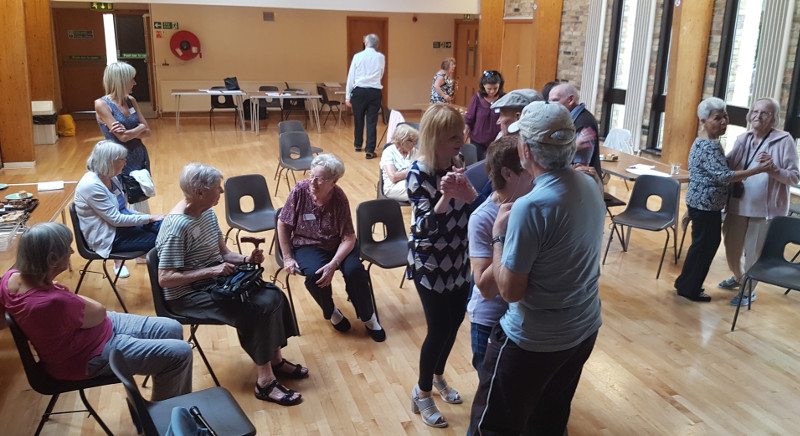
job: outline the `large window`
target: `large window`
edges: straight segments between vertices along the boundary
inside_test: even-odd
[[[663,141],[663,128],[668,79],[668,71],[670,55],[672,21],[674,6],[674,2],[667,0],[663,5],[660,29],[658,49],[651,102],[648,134],[645,148],[652,150],[661,150]]]

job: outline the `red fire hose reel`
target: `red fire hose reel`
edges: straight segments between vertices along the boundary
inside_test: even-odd
[[[173,34],[170,41],[170,50],[177,58],[188,61],[193,59],[198,56],[203,57],[200,48],[200,42],[197,36],[191,32],[182,30]]]

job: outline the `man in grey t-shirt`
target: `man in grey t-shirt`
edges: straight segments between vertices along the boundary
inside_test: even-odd
[[[493,272],[502,296],[509,304],[509,309],[492,332],[471,414],[471,430],[476,435],[537,434],[564,435],[569,417],[571,402],[583,367],[593,348],[601,322],[598,292],[600,254],[604,221],[604,204],[595,182],[588,176],[571,168],[575,147],[575,130],[569,111],[556,103],[534,102],[524,108],[520,119],[509,128],[519,128],[520,138],[518,149],[522,166],[535,178],[533,191],[514,202],[513,207],[502,205],[493,229]]]

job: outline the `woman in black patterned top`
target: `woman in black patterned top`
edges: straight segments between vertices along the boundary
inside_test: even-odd
[[[702,130],[693,144],[689,156],[690,181],[686,194],[686,200],[689,216],[692,221],[692,243],[688,251],[681,274],[674,282],[678,295],[693,301],[707,302],[711,300],[710,296],[704,293],[703,283],[721,241],[721,211],[726,205],[729,193],[729,184],[768,170],[770,161],[750,170],[734,171],[728,168],[723,148],[719,142],[719,136],[725,133],[728,123],[725,101],[711,96],[700,103],[697,111]]]
[[[462,399],[456,390],[448,386],[443,376],[444,367],[455,340],[459,326],[463,320],[470,287],[470,274],[467,244],[467,223],[471,209],[470,204],[479,196],[464,175],[458,154],[464,143],[464,119],[458,111],[449,105],[437,104],[430,107],[423,116],[420,125],[419,152],[407,175],[408,197],[412,204],[412,220],[409,243],[409,264],[425,315],[428,331],[421,348],[418,385],[412,390],[412,412],[421,413],[424,424],[442,428],[448,424],[437,408],[432,397],[432,387],[436,387],[443,401],[450,403],[461,403]]]

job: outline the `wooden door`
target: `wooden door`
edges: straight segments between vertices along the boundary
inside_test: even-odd
[[[384,17],[353,17],[347,16],[347,56],[346,61],[345,78],[350,66],[354,54],[364,49],[363,39],[368,34],[373,33],[377,35],[379,39],[379,46],[376,50],[385,55],[385,69],[381,83],[383,87],[382,94],[382,104],[388,106],[389,49],[388,28],[388,18]]]
[[[53,13],[56,45],[63,111],[69,113],[80,111],[94,111],[94,100],[104,95],[102,79],[106,63],[106,49],[102,13],[81,9],[74,9],[54,8]]]
[[[501,72],[505,79],[505,90],[508,91],[521,88],[532,88],[531,76],[532,36],[533,24],[529,21],[522,22],[506,22],[504,26],[504,30],[501,61]]]
[[[116,41],[118,49],[118,59],[127,63],[134,67],[136,71],[135,79],[136,83],[132,92],[133,97],[139,102],[140,108],[143,104],[150,107],[146,102],[151,102],[151,94],[148,67],[147,41],[143,14],[115,14]]]
[[[468,105],[473,95],[477,92],[482,71],[480,67],[482,61],[479,59],[478,40],[479,22],[476,20],[467,21],[459,19],[455,21],[455,44],[454,48],[456,63],[455,79],[458,83],[458,88],[456,92],[454,104],[464,106]]]

